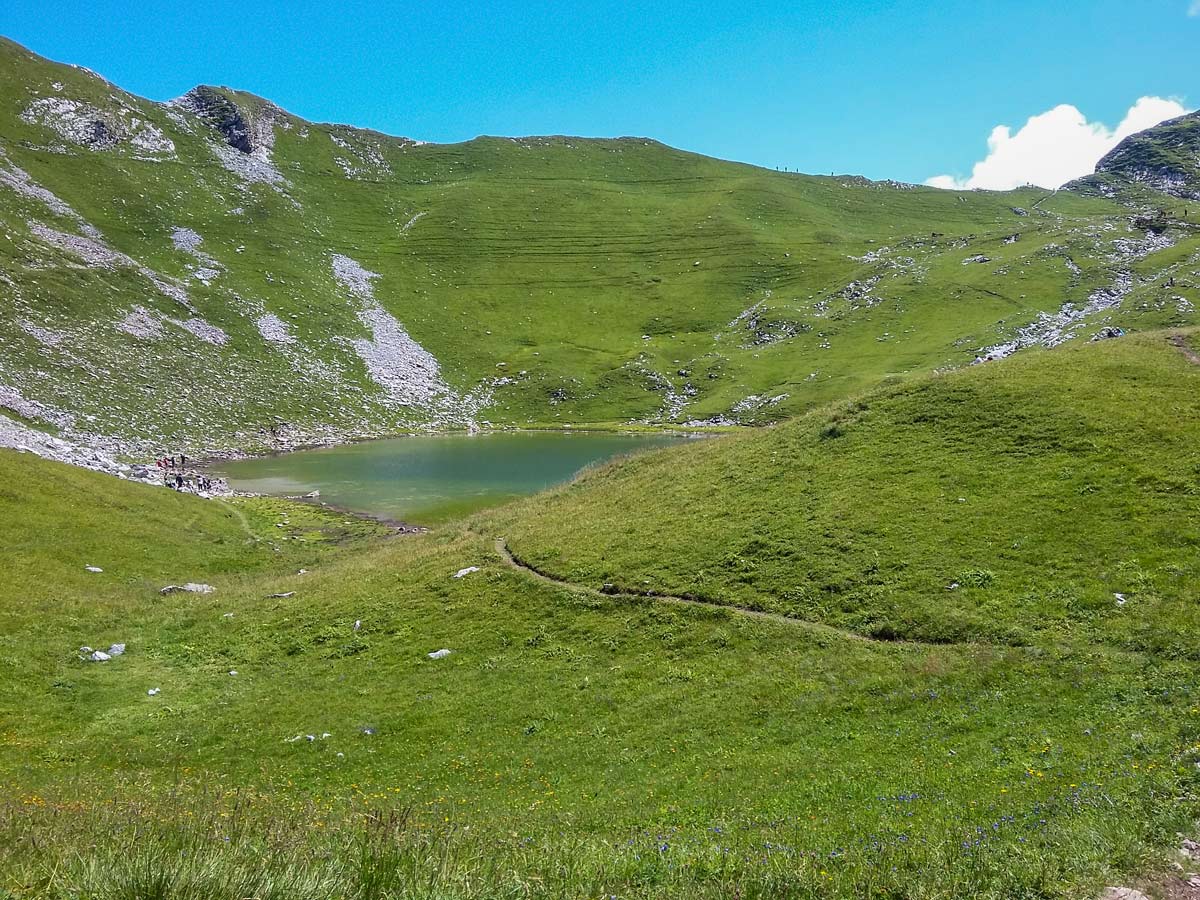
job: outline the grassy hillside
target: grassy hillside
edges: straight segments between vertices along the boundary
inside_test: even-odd
[[[690,444],[605,467],[554,493],[427,534],[350,545],[275,540],[273,521],[300,522],[302,507],[242,505],[249,534],[226,508],[2,453],[0,526],[2,638],[0,692],[0,891],[27,896],[485,897],[712,896],[1060,897],[1085,895],[1100,883],[1146,867],[1195,824],[1198,699],[1194,682],[1196,367],[1160,334],[1037,353],[885,389],[761,432]],[[494,546],[501,535],[519,557],[580,587],[551,584],[507,565]],[[78,660],[77,646],[127,640],[127,654],[102,665]],[[596,592],[604,585],[693,595],[711,605]],[[216,594],[158,596],[166,581],[210,580]],[[53,557],[26,567],[18,560],[30,542],[54,544]],[[69,515],[84,491],[93,492],[85,513]],[[780,616],[751,616],[735,606],[779,610]]]
[[[1145,186],[1178,199],[1200,200],[1200,161],[1195,150],[1200,143],[1200,114],[1195,112],[1163,123],[1147,132],[1132,135],[1124,140],[1098,163],[1092,183],[1099,188],[1117,186],[1123,181]]]
[[[643,139],[483,138],[457,145],[429,145],[354,129],[305,122],[256,97],[221,88],[197,90],[169,106],[141,100],[83,70],[54,64],[0,40],[0,365],[0,402],[47,429],[123,439],[127,445],[250,446],[273,441],[270,428],[291,439],[389,432],[416,425],[772,421],[851,395],[880,382],[971,362],[983,349],[1008,342],[1050,343],[1112,324],[1129,329],[1191,323],[1198,293],[1196,236],[1180,200],[1151,231],[1112,201],[1036,191],[955,193],[844,177],[805,177],[709,159]],[[1066,304],[1074,311],[1058,324],[1037,321]]]
[[[1075,634],[1194,658],[1195,533],[1197,456],[1193,424],[1200,415],[1200,370],[1161,333],[1020,356],[1007,362],[866,394],[760,433],[706,442],[686,456],[658,453],[606,468],[489,521],[491,531],[507,536],[513,552],[540,569],[597,587],[606,582],[770,610],[871,635],[930,641],[984,640],[1015,645]]]

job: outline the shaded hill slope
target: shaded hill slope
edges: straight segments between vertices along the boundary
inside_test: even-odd
[[[1135,328],[1191,323],[1197,295],[1197,239],[1179,209],[1150,231],[1126,208],[1102,199],[1031,191],[962,194],[858,179],[791,175],[705,158],[643,139],[483,138],[457,145],[430,145],[351,128],[308,123],[251,94],[201,87],[166,105],[142,100],[81,69],[48,62],[7,41],[0,44],[0,404],[34,426],[73,437],[113,439],[124,445],[243,446],[390,432],[404,427],[605,422],[760,422],[781,419],[880,382],[1094,332],[1108,325]]]

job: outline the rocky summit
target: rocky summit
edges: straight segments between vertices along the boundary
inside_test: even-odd
[[[1193,113],[1169,121],[1125,139],[1098,163],[1095,174],[1102,180],[1106,177],[1143,186],[1171,197],[1188,200],[1200,200],[1200,113]]]

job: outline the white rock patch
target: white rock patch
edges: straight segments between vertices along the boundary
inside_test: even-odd
[[[26,419],[46,422],[59,428],[68,428],[74,425],[74,416],[48,407],[38,401],[28,400],[15,388],[0,384],[0,408],[7,409]]]
[[[374,296],[371,281],[380,277],[377,273],[368,271],[352,258],[341,254],[333,254],[332,259],[333,274],[336,280],[349,290],[353,294],[364,301],[374,301]]]
[[[176,226],[172,230],[171,236],[174,247],[179,250],[194,254],[198,252],[199,248],[203,241],[201,235],[192,229],[184,227]]]
[[[210,143],[210,148],[223,167],[237,176],[247,184],[261,183],[280,189],[289,182],[275,166],[271,158],[269,149],[265,147],[258,147],[250,153],[244,153],[226,144],[214,141]]]
[[[45,243],[71,255],[93,268],[114,268],[118,266],[137,267],[137,263],[131,258],[95,238],[65,233],[36,222],[29,222],[28,226],[31,232]]]
[[[348,153],[351,158],[335,157],[335,162],[347,178],[358,180],[383,178],[391,174],[392,170],[378,147],[361,133],[354,133],[354,140],[342,137],[332,131],[329,136],[335,145]]]
[[[115,327],[120,331],[143,340],[155,340],[164,337],[166,324],[171,324],[190,333],[201,340],[216,346],[224,346],[229,340],[228,334],[222,329],[198,317],[182,320],[172,318],[142,306],[135,306]]]
[[[52,192],[34,181],[24,170],[10,162],[4,151],[0,148],[0,183],[21,196],[40,202],[56,215],[76,221],[83,232],[92,238],[101,238],[99,231],[87,222],[68,204]]]
[[[56,331],[23,319],[19,324],[22,329],[45,347],[52,348],[57,347],[65,341],[68,336],[65,332]]]
[[[123,143],[127,143],[142,156],[149,158],[174,157],[175,145],[158,127],[125,109],[103,110],[84,102],[62,97],[45,97],[33,100],[20,116],[24,122],[49,128],[69,143],[95,150],[110,150]]]
[[[1135,281],[1131,272],[1118,272],[1112,286],[1093,291],[1081,307],[1070,303],[1063,305],[1057,313],[1041,313],[1035,321],[1019,329],[1014,340],[981,349],[975,358],[974,364],[1004,358],[1019,350],[1033,346],[1054,347],[1074,338],[1090,316],[1116,308],[1133,289]]]
[[[274,344],[291,345],[297,343],[296,339],[291,333],[288,324],[276,315],[271,313],[266,313],[258,318],[255,323],[260,335],[267,341]]]
[[[130,467],[118,462],[106,452],[51,436],[0,414],[0,447],[30,453],[46,459],[69,464],[121,477],[153,484],[161,484],[147,469],[136,467]],[[62,419],[62,414],[53,414],[49,416],[40,416],[44,419]],[[25,418],[39,418],[27,414]],[[0,388],[0,394],[8,389]]]
[[[372,339],[354,339],[351,344],[366,366],[372,379],[384,389],[391,400],[402,405],[422,407],[431,405],[453,392],[441,378],[437,360],[409,336],[401,324],[388,312],[377,304],[371,304],[359,311],[359,320],[371,331]]]
[[[205,342],[218,346],[224,346],[229,340],[228,335],[224,330],[198,317],[194,317],[184,321],[170,320],[179,327],[191,333]]]
[[[473,416],[488,400],[483,396],[460,396],[442,379],[437,359],[410,337],[401,323],[375,300],[373,282],[379,275],[366,269],[354,259],[341,254],[332,254],[331,264],[334,277],[359,304],[358,318],[371,334],[371,339],[359,338],[348,341],[366,367],[371,378],[385,391],[387,404],[436,410],[446,414],[448,418],[473,422]]]
[[[117,329],[130,335],[144,340],[148,340],[161,338],[164,333],[162,317],[144,307],[137,306],[127,314],[123,320],[116,325]]]

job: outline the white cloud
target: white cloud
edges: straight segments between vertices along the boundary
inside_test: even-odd
[[[1188,15],[1192,17],[1200,17],[1200,0],[1193,0],[1188,11]]]
[[[1130,108],[1117,128],[1111,130],[1101,122],[1090,122],[1075,106],[1064,104],[1031,118],[1014,134],[1008,125],[995,126],[988,140],[988,156],[974,165],[972,175],[964,179],[942,174],[925,182],[931,186],[950,189],[974,189],[1008,190],[1028,183],[1047,188],[1057,188],[1069,181],[1092,173],[1097,162],[1127,136],[1186,113],[1187,109],[1176,100],[1157,97],[1142,97]],[[1195,0],[1195,5],[1200,9],[1200,0]]]

